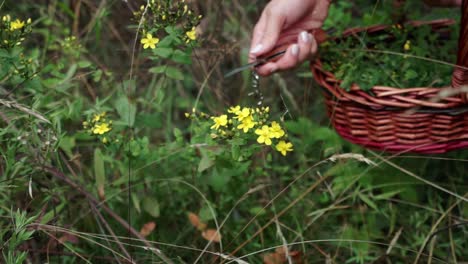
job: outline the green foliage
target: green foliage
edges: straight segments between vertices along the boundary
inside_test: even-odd
[[[26,212],[22,212],[18,209],[16,212],[12,212],[12,217],[13,223],[10,230],[4,226],[0,232],[0,239],[3,243],[2,250],[4,260],[6,264],[20,264],[24,263],[28,255],[26,251],[20,251],[19,248],[20,245],[30,239],[34,233],[34,230],[30,230],[27,226],[34,221],[36,217],[29,217],[28,219]]]
[[[387,257],[396,264],[415,261],[414,250],[423,246],[428,236],[439,230],[432,253],[434,257],[461,261],[468,253],[464,226],[442,229],[466,221],[468,214],[466,202],[439,189],[435,189],[408,175],[406,169],[446,190],[462,195],[466,193],[466,152],[461,151],[441,156],[393,156],[368,151],[344,141],[331,129],[316,89],[304,89],[310,84],[292,74],[261,80],[262,87],[250,87],[247,73],[239,78],[220,81],[223,72],[246,61],[246,55],[236,59],[230,52],[238,47],[235,41],[245,40],[262,4],[267,2],[216,2],[212,7],[201,1],[190,2],[162,0],[140,2],[142,8],[131,1],[93,3],[89,1],[38,1],[34,3],[4,1],[0,9],[11,17],[3,22],[0,43],[12,43],[24,37],[20,44],[0,46],[0,219],[1,263],[40,263],[127,262],[126,250],[136,263],[158,262],[162,253],[177,263],[193,263],[207,243],[209,233],[219,227],[223,245],[213,242],[202,255],[199,264],[221,260],[210,251],[238,257],[250,254],[244,261],[260,264],[264,255],[254,252],[285,243],[297,243],[289,249],[298,252],[303,262],[358,263],[376,262]],[[326,26],[336,26],[340,32],[350,25],[391,21],[388,9],[380,9],[366,1],[339,2],[332,8]],[[334,50],[339,58],[345,54],[360,59],[361,63],[336,62],[360,74],[365,82],[382,82],[386,76],[373,74],[377,54],[352,52],[343,43]],[[416,37],[411,49],[423,57],[436,41],[431,32],[412,34],[394,31],[402,36],[390,44],[402,48],[408,36]],[[400,81],[406,85],[417,80],[428,80],[418,67],[434,67],[432,61],[408,66]],[[247,95],[257,88],[264,93],[266,107],[255,107]],[[378,66],[387,71],[406,61],[389,56]],[[360,37],[354,45],[373,45],[378,39]],[[11,23],[17,18],[26,23],[11,32]],[[386,252],[399,230],[403,230],[390,253]],[[139,233],[158,249],[152,249],[133,233]],[[448,48],[440,50],[441,56],[451,56]],[[282,140],[293,145],[277,149]],[[417,38],[429,38],[427,47],[422,44]],[[386,164],[387,160],[399,165],[400,169]],[[199,9],[206,13],[205,22],[199,15]],[[427,245],[422,258],[431,253]],[[247,241],[236,253],[230,254]]]

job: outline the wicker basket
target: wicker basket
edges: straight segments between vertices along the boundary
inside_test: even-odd
[[[451,150],[468,147],[468,94],[466,89],[468,84],[468,0],[464,0],[462,6],[461,30],[459,40],[459,48],[457,56],[457,65],[454,69],[451,86],[447,88],[432,88],[422,87],[404,89],[382,86],[374,86],[369,93],[363,91],[355,84],[348,92],[339,86],[341,81],[337,79],[333,73],[324,70],[319,58],[311,64],[311,69],[317,82],[324,88],[324,92],[328,114],[335,129],[342,137],[354,143],[373,149],[394,152],[443,153]],[[381,31],[388,26],[372,26],[374,27],[346,30],[341,37],[348,37],[358,32],[366,31],[372,33]],[[453,24],[454,20],[438,20],[429,22],[412,22],[413,25],[428,24],[434,29]]]

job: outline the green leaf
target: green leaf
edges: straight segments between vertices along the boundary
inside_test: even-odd
[[[180,50],[177,50],[172,54],[171,59],[175,62],[188,65],[192,64],[192,60],[190,54],[186,52],[184,52]]]
[[[405,73],[405,79],[408,80],[414,79],[418,77],[418,73],[416,71],[412,70],[407,70]]]
[[[61,81],[61,79],[55,78],[50,78],[42,80],[42,84],[47,88],[55,88]]]
[[[231,147],[232,158],[237,161],[239,160],[240,154],[240,146],[235,144],[234,143]]]
[[[249,212],[254,216],[259,216],[264,215],[266,214],[266,210],[262,207],[258,206],[257,207],[253,207],[249,209]]]
[[[129,144],[129,148],[132,156],[136,157],[140,155],[141,151],[140,145],[138,141],[134,140],[131,140]]]
[[[214,165],[214,159],[211,158],[205,151],[201,151],[202,155],[202,158],[199,163],[197,171],[200,172],[202,172],[206,170]]]
[[[155,48],[157,49],[153,49],[153,54],[160,57],[165,58],[169,58],[174,52],[174,50],[170,48],[160,47]]]
[[[167,66],[165,65],[161,66],[159,66],[150,68],[149,71],[150,73],[161,74],[159,73],[164,73],[166,70]]]
[[[384,193],[377,195],[374,196],[374,199],[379,200],[385,200],[390,198],[402,192],[401,190],[395,190],[397,191],[392,191]]]
[[[135,121],[136,111],[136,106],[134,103],[130,102],[126,96],[121,96],[121,97],[117,99],[115,103],[115,107],[117,111],[120,116],[122,122],[126,125],[130,127],[133,127]]]
[[[141,127],[139,126],[157,129],[162,128],[162,113],[155,113],[153,114],[140,114],[136,117],[135,126],[137,127]]]
[[[75,146],[76,145],[75,138],[73,137],[65,136],[60,139],[59,146],[67,155],[69,157],[71,157],[73,155],[72,150]]]
[[[10,58],[12,57],[10,53],[5,49],[0,49],[0,58]]]
[[[46,224],[49,222],[61,212],[64,207],[67,203],[65,201],[63,202],[49,211],[50,212],[45,213],[43,217],[41,219],[41,224]]]
[[[61,83],[59,90],[64,91],[71,87],[70,85],[65,85],[63,84],[67,84],[74,76],[76,72],[78,67],[77,64],[72,64],[68,70],[64,78],[61,82],[60,85]]]
[[[104,186],[105,182],[105,169],[104,164],[103,155],[100,149],[98,148],[96,148],[94,152],[94,169],[96,184],[99,188],[100,185],[101,187]]]
[[[376,204],[367,196],[359,192],[358,195],[359,198],[370,207],[375,210],[377,211],[379,210]]]
[[[140,202],[140,201],[136,193],[132,192],[131,195],[132,201],[135,208],[138,213],[141,213]]]
[[[102,74],[103,73],[102,70],[98,69],[99,70],[94,71],[92,75],[94,83],[95,82],[99,82],[101,80]]]
[[[180,142],[178,141],[183,141],[183,132],[178,128],[176,126],[173,130],[173,134],[176,140],[176,141]]]
[[[218,173],[218,169],[215,169],[208,178],[210,186],[217,192],[220,192],[226,189],[227,184],[229,183],[232,177],[232,172],[226,169],[224,169],[219,172]]]
[[[184,76],[182,72],[178,69],[174,67],[168,66],[165,72],[167,76],[173,79],[178,80],[183,80],[184,78]]]
[[[79,61],[78,63],[78,67],[81,68],[86,68],[91,66],[93,64],[89,61]]]
[[[210,207],[209,207],[206,205],[200,209],[198,216],[199,216],[201,221],[203,222],[207,222],[215,218],[216,216],[216,212],[212,206],[211,208],[213,209],[214,213],[214,216],[211,209],[210,211]]]
[[[143,199],[142,203],[143,205],[143,209],[152,216],[156,218],[160,216],[160,205],[159,205],[158,201],[153,198],[147,196]]]
[[[166,29],[165,30],[169,35],[174,36],[178,36],[180,31],[177,27],[173,26],[168,26],[164,28]]]
[[[158,43],[157,48],[166,48],[171,47],[172,44],[174,40],[173,39],[171,36],[167,36],[165,37]]]

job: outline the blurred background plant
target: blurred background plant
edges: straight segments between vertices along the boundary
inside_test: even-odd
[[[307,66],[262,80],[254,90],[248,70],[231,79],[223,79],[224,72],[246,63],[250,32],[266,1],[91,1],[87,0],[51,1],[18,1],[1,2],[0,77],[0,198],[0,247],[4,263],[149,263],[158,261],[180,263],[244,262],[255,263],[347,263],[463,262],[468,258],[467,219],[466,151],[430,156],[377,153],[346,143],[331,130],[320,97],[320,88],[313,83]],[[274,120],[294,147],[285,157],[277,148],[262,147],[271,131],[265,132],[262,145],[256,143],[261,133],[239,118],[233,120],[233,131],[239,136],[213,139],[211,134],[229,118],[240,113],[229,107],[241,105],[254,110],[258,100],[252,96],[257,88],[263,93],[263,112],[268,107],[268,128]],[[337,33],[350,26],[392,22],[390,1],[356,1],[339,1],[332,8],[325,27],[334,27]],[[409,18],[453,17],[456,10],[431,10],[415,2],[408,4]],[[245,123],[249,134],[244,138],[241,123]]]

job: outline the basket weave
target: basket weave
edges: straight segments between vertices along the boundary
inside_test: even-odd
[[[328,114],[335,129],[344,138],[352,142],[369,148],[392,152],[441,153],[456,149],[468,147],[468,94],[466,89],[468,84],[468,0],[464,0],[462,6],[461,30],[459,40],[459,47],[457,55],[457,65],[454,69],[451,86],[447,88],[434,88],[420,87],[403,89],[383,86],[374,86],[369,94],[362,90],[357,85],[353,85],[349,92],[340,87],[341,81],[337,79],[333,73],[324,70],[320,58],[311,63],[311,69],[317,82],[323,87]],[[366,28],[353,29],[345,31],[341,37],[345,38],[363,31],[370,33],[377,33],[388,27],[380,25]],[[423,24],[430,24],[434,30],[456,23],[452,20],[438,20],[429,22],[410,22],[415,26]]]

